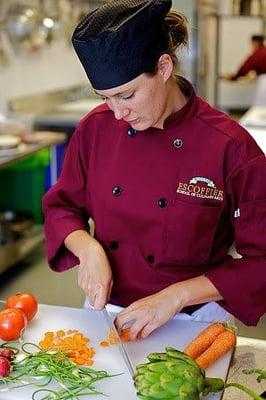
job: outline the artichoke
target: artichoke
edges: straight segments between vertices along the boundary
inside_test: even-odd
[[[149,362],[143,364],[139,364],[136,368],[136,372],[134,376],[134,383],[137,390],[138,397],[143,400],[199,400],[201,395],[205,396],[212,392],[218,392],[228,387],[235,387],[243,391],[253,399],[258,400],[262,399],[257,393],[237,383],[229,383],[225,384],[223,380],[218,378],[206,378],[204,370],[189,356],[171,347],[166,347],[164,353],[152,353],[147,356]]]
[[[170,400],[200,400],[200,394],[206,395],[211,392],[221,391],[224,387],[224,383],[222,379],[214,378],[205,378],[205,371],[197,365],[193,359],[182,352],[170,347],[165,347],[166,353],[152,353],[147,356],[149,363],[137,365],[134,381],[138,397],[144,400],[153,400],[157,399]]]

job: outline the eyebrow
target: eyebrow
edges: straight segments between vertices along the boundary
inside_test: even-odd
[[[119,92],[114,95],[110,96],[111,97],[115,97],[123,95],[128,92],[133,91],[133,89],[129,89],[125,90],[123,92]],[[102,94],[98,93],[95,89],[94,92],[94,93],[99,96],[101,97],[105,97],[104,94]]]

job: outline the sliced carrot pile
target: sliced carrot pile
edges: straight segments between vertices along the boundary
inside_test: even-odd
[[[100,342],[100,346],[103,347],[109,347],[109,346],[117,343],[117,339],[115,334],[113,330],[111,328],[108,332],[107,337],[107,339]],[[119,335],[120,338],[122,342],[130,341],[130,328],[125,328],[123,329],[122,329]]]
[[[95,350],[91,347],[87,346],[90,340],[79,331],[70,329],[66,331],[62,330],[58,330],[57,332],[46,332],[43,339],[39,343],[40,349],[47,351],[56,351],[61,350],[65,352],[71,361],[72,360],[75,364],[84,365],[88,365],[90,366],[94,364],[93,358],[95,354]]]

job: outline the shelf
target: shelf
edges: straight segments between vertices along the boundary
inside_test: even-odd
[[[0,156],[0,168],[5,167],[30,156],[40,150],[44,148],[57,145],[65,142],[67,137],[64,133],[46,132],[35,132],[35,134],[42,135],[43,139],[39,143],[31,144],[26,144],[21,151],[18,149],[17,153],[12,155],[6,156]]]
[[[13,242],[0,246],[0,273],[6,270],[11,266],[22,260],[43,242],[44,238],[43,231],[43,225],[34,225],[27,233],[25,236]]]
[[[32,143],[28,143],[23,146],[22,150],[18,150],[15,154],[6,156],[0,156],[0,168],[5,167],[30,156],[40,150],[49,147],[51,148],[51,162],[50,166],[51,172],[51,179],[52,183],[56,181],[57,176],[54,152],[54,146],[64,143],[67,137],[64,133],[50,132],[45,131],[39,132],[35,131],[33,137],[37,142]],[[7,244],[0,246],[0,274],[11,266],[22,260],[35,249],[38,245],[42,243],[44,238],[43,233],[43,225],[33,225],[33,227],[25,232],[23,237]]]

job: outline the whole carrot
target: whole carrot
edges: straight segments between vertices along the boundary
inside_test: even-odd
[[[235,347],[236,343],[236,334],[230,330],[226,330],[220,334],[214,341],[208,349],[196,359],[197,364],[201,367],[201,368],[206,369],[222,356]]]
[[[199,335],[188,344],[184,350],[184,353],[195,359],[198,357],[208,349],[214,341],[221,333],[225,331],[225,328],[223,324],[219,322],[215,322],[217,323],[213,323],[199,333]]]

